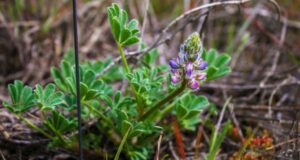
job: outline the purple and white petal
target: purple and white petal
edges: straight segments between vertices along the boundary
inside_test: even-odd
[[[188,85],[189,85],[190,88],[194,90],[199,88],[199,82],[195,81],[196,80],[191,80]]]
[[[196,62],[201,62],[202,60],[201,56],[198,54],[197,57]]]
[[[187,63],[185,70],[186,70],[186,75],[187,77],[191,77],[193,72],[193,64],[194,63],[191,62]]]
[[[199,64],[201,65],[198,65],[198,69],[201,70],[207,69],[206,68],[208,64],[208,62],[207,61],[203,61]]]
[[[171,82],[173,83],[177,83],[181,81],[180,77],[176,76],[171,76]]]
[[[194,78],[199,81],[205,79],[206,77],[206,73],[201,72],[203,73],[198,73],[194,75]]]
[[[175,61],[177,60],[171,59],[169,62],[170,67],[173,69],[179,69],[180,67],[178,63]]]

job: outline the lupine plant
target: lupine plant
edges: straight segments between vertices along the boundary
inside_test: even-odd
[[[108,9],[108,17],[113,35],[122,59],[122,65],[116,65],[102,75],[98,76],[111,62],[110,58],[104,61],[99,60],[94,62],[88,60],[80,64],[80,91],[82,106],[82,115],[85,128],[92,128],[84,131],[84,150],[93,150],[100,156],[117,159],[121,154],[132,159],[148,159],[154,152],[153,143],[158,137],[162,130],[167,137],[172,135],[172,127],[162,121],[171,116],[176,118],[182,129],[195,130],[196,125],[201,122],[200,115],[201,111],[210,104],[205,96],[199,96],[202,84],[208,81],[224,76],[230,72],[230,68],[227,64],[231,58],[227,54],[220,54],[214,49],[205,51],[198,33],[193,33],[180,47],[178,55],[167,64],[157,65],[156,60],[159,54],[155,48],[144,54],[137,65],[131,66],[127,63],[124,48],[135,44],[140,41],[139,36],[138,21],[134,19],[129,21],[127,13],[116,4],[112,4]],[[9,111],[15,113],[18,118],[43,135],[51,140],[49,146],[57,146],[66,148],[70,150],[76,150],[77,137],[73,135],[76,131],[76,121],[74,113],[76,108],[76,92],[74,64],[71,49],[64,57],[58,68],[54,67],[50,70],[54,82],[43,87],[37,84],[34,88],[24,85],[20,80],[8,86],[11,101],[2,103]],[[41,123],[36,124],[26,118],[27,112],[33,108],[39,108],[36,112],[40,117]],[[113,84],[120,84],[125,78],[129,85],[123,90],[113,89]],[[138,43],[143,45],[139,48],[145,48],[145,43]],[[95,122],[90,124],[91,120]]]

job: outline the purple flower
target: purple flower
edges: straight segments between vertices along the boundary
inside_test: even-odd
[[[174,83],[178,83],[183,80],[189,81],[188,82],[188,87],[194,90],[198,90],[200,87],[201,80],[202,81],[206,79],[206,72],[204,71],[207,67],[208,66],[208,62],[203,60],[201,57],[202,49],[202,44],[200,39],[199,34],[195,33],[183,44],[180,46],[180,50],[176,59],[170,59],[169,63],[171,70],[171,82]]]
[[[199,82],[194,80],[191,80],[188,85],[189,85],[190,88],[194,90],[198,89],[199,87]]]
[[[180,67],[178,63],[173,59],[172,58],[169,62],[170,67],[173,69],[179,69]]]
[[[172,83],[176,83],[180,82],[181,78],[180,80],[180,77],[176,76],[171,76],[171,81]]]
[[[199,64],[201,65],[198,65],[198,69],[201,70],[207,69],[206,68],[208,64],[208,62],[207,61],[203,61]]]
[[[190,62],[186,65],[186,75],[189,77],[191,77],[193,72],[193,64],[194,63]]]
[[[199,80],[199,81],[205,79],[206,77],[206,73],[201,72],[199,73],[194,75],[194,79]]]

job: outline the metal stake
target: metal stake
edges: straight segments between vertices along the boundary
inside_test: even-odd
[[[79,70],[79,64],[78,47],[78,37],[77,20],[77,1],[75,0],[73,0],[73,24],[74,40],[75,58],[75,65],[76,79],[76,83],[77,101],[77,112],[78,126],[78,130],[79,148],[79,159],[82,160],[83,160],[82,142],[82,137],[81,120],[81,110],[80,93],[80,87]]]

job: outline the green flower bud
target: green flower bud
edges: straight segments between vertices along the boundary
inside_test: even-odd
[[[193,61],[197,60],[198,55],[199,57],[202,51],[202,43],[198,32],[194,32],[194,33],[190,35],[184,43],[184,47],[183,49],[185,54],[186,52],[188,60]]]

